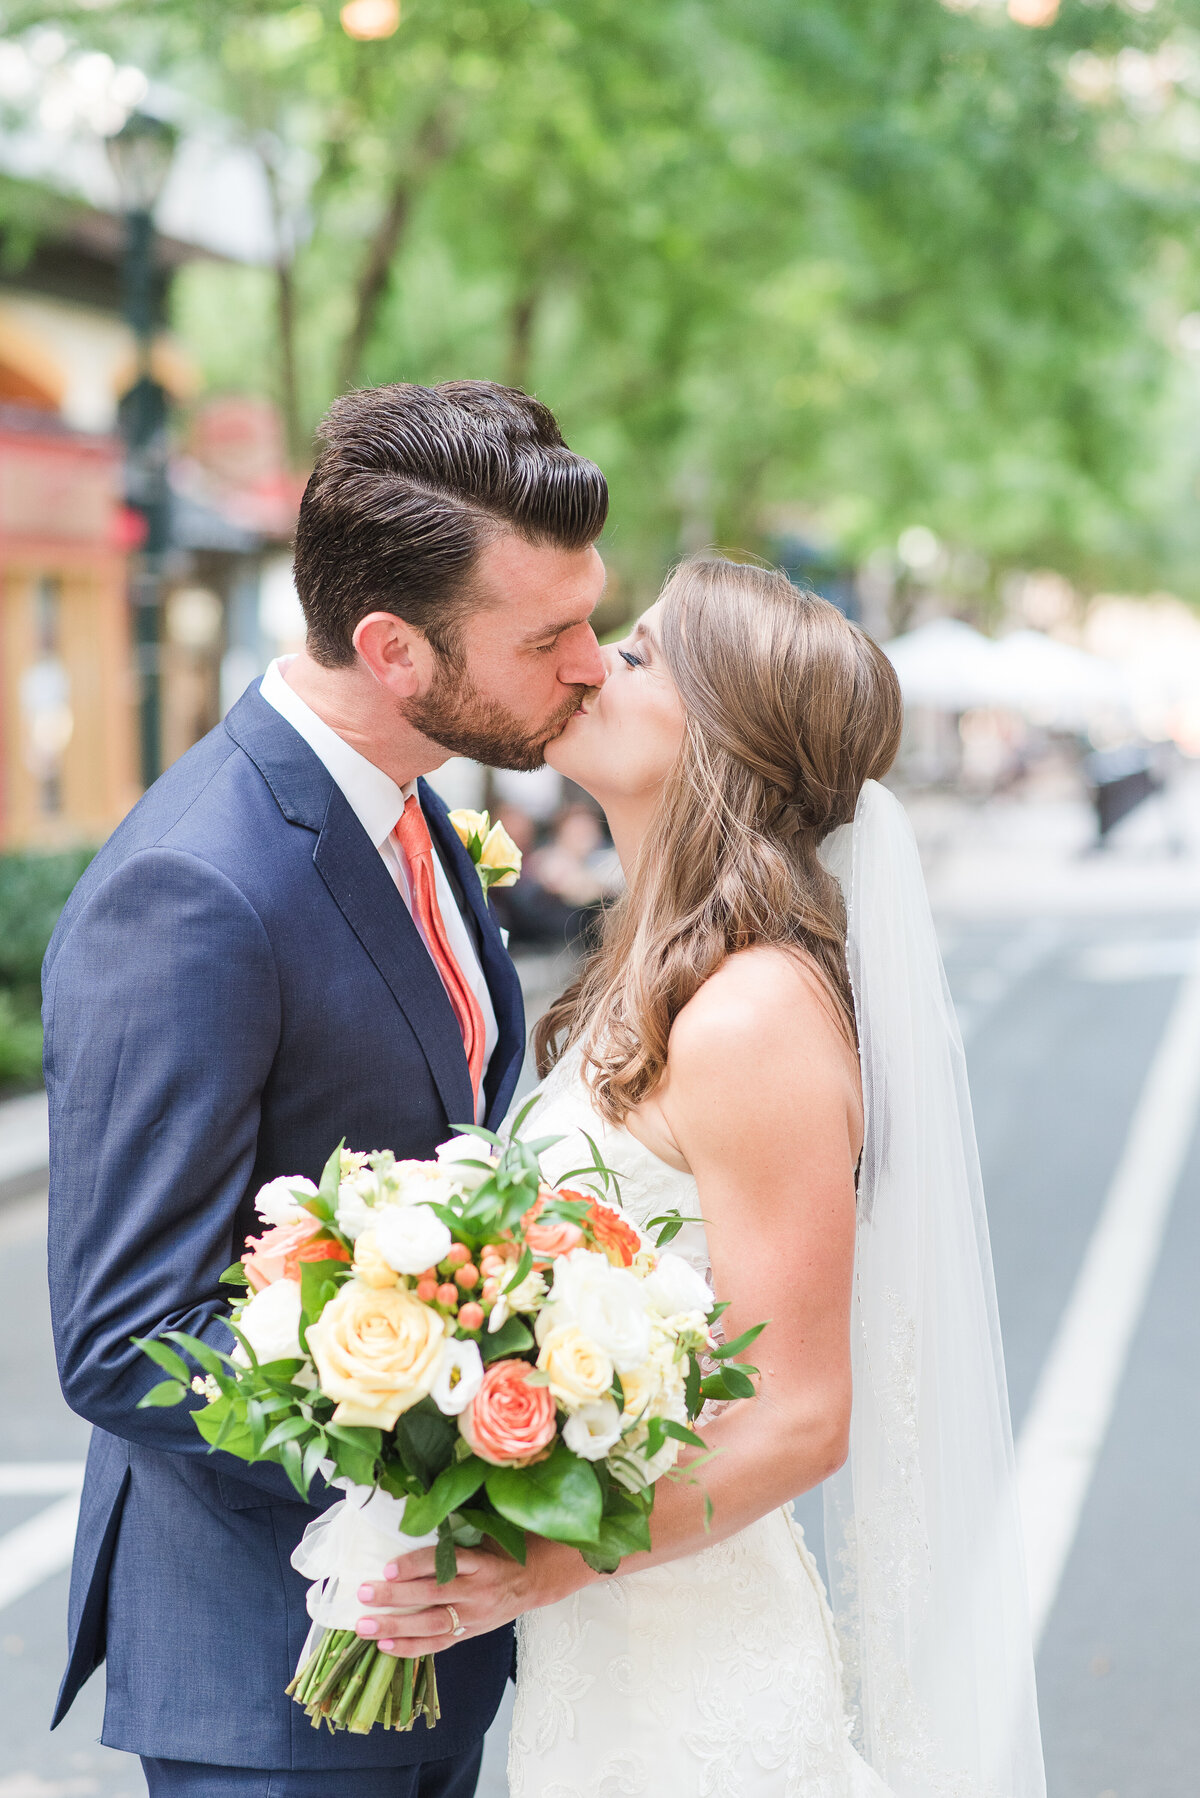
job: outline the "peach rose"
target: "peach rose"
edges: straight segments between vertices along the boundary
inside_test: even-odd
[[[551,1259],[569,1253],[584,1243],[584,1233],[580,1226],[567,1220],[553,1219],[541,1224],[537,1221],[545,1207],[547,1196],[556,1198],[555,1194],[541,1194],[535,1203],[521,1218],[521,1227],[525,1244],[536,1259]]]
[[[592,1201],[584,1223],[591,1232],[596,1246],[615,1267],[631,1266],[642,1245],[637,1232],[619,1213],[597,1201]],[[585,1195],[564,1190],[561,1197],[581,1200]]]
[[[257,1292],[279,1279],[300,1280],[300,1263],[326,1259],[348,1262],[350,1257],[341,1244],[329,1239],[317,1241],[311,1240],[323,1227],[317,1218],[305,1217],[293,1223],[272,1227],[259,1238],[248,1238],[248,1248],[241,1258],[249,1285]]]
[[[486,1368],[482,1386],[469,1407],[459,1416],[459,1429],[475,1455],[496,1466],[525,1466],[541,1458],[556,1435],[556,1404],[548,1387],[528,1385],[530,1369],[525,1362],[503,1359]]]

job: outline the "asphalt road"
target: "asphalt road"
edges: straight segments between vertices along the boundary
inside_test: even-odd
[[[1150,1065],[1189,965],[1197,920],[1156,916],[946,926],[947,968],[966,1031],[988,1198],[1015,1424],[1019,1432],[1094,1231]],[[1200,1507],[1200,1305],[1200,1143],[1191,1141],[1164,1236],[1040,1649],[1039,1676],[1051,1798],[1193,1798],[1200,1759],[1200,1563],[1191,1538]],[[0,1798],[132,1798],[144,1790],[135,1762],[98,1746],[103,1675],[97,1675],[53,1737],[46,1727],[63,1652],[66,1575],[60,1570],[0,1609]],[[53,1375],[42,1273],[43,1206],[36,1197],[0,1209],[0,1571],[6,1535],[61,1500],[63,1475],[47,1470],[39,1492],[13,1493],[13,1466],[79,1461],[87,1430],[62,1404]],[[490,1753],[480,1798],[503,1798],[499,1742]],[[810,1498],[800,1505],[811,1534],[816,1508]]]

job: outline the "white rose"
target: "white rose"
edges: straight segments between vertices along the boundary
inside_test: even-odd
[[[299,1339],[301,1316],[301,1290],[299,1282],[283,1278],[273,1282],[254,1295],[243,1308],[235,1321],[261,1363],[285,1359],[299,1359],[303,1354]]]
[[[438,1146],[435,1152],[439,1163],[453,1179],[455,1184],[463,1191],[473,1192],[483,1185],[490,1176],[494,1162],[487,1142],[468,1134],[461,1134]],[[467,1162],[488,1162],[487,1168],[463,1165]]]
[[[295,1194],[301,1192],[308,1196],[316,1196],[318,1188],[308,1178],[280,1176],[264,1185],[255,1198],[255,1209],[260,1219],[268,1226],[279,1226],[294,1223],[309,1215],[297,1201]]]
[[[385,1204],[406,1205],[437,1203],[445,1204],[458,1194],[460,1183],[452,1177],[450,1171],[433,1162],[414,1160],[398,1161],[380,1175],[380,1200]]]
[[[336,1221],[340,1229],[352,1241],[374,1222],[373,1204],[378,1195],[376,1176],[365,1167],[341,1179],[335,1210]]]
[[[453,1240],[450,1230],[428,1205],[417,1204],[381,1208],[373,1216],[376,1244],[383,1258],[396,1272],[407,1275],[419,1275],[442,1260],[449,1253]]]
[[[568,1416],[563,1429],[563,1439],[570,1450],[582,1459],[593,1461],[602,1460],[620,1439],[621,1417],[614,1400],[607,1397],[584,1405]]]
[[[679,1313],[699,1311],[707,1315],[715,1302],[714,1295],[707,1281],[680,1255],[668,1252],[660,1254],[657,1265],[642,1283],[641,1289],[646,1303],[665,1318]]]
[[[446,1341],[431,1394],[440,1411],[449,1416],[459,1416],[472,1401],[482,1385],[484,1370],[478,1345],[470,1340],[451,1338]]]
[[[609,1355],[618,1374],[639,1367],[650,1351],[650,1325],[643,1301],[643,1283],[626,1270],[613,1267],[604,1256],[582,1248],[556,1259],[549,1306],[539,1314],[538,1342],[544,1340],[544,1329],[571,1322]]]

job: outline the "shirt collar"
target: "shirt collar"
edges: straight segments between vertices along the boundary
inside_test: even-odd
[[[271,663],[261,681],[260,694],[302,737],[330,773],[377,850],[389,838],[399,820],[408,798],[416,792],[416,780],[401,788],[386,773],[352,747],[314,712],[284,679],[284,671],[293,657],[280,657]]]

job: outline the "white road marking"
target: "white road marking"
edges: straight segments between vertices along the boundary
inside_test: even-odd
[[[1176,1187],[1200,1111],[1200,971],[1193,960],[1146,1076],[1123,1150],[1075,1284],[1038,1383],[1017,1447],[1017,1469],[1025,1534],[1034,1638],[1039,1640],[1053,1606],[1112,1413],[1124,1367],[1158,1261]]]
[[[0,1611],[69,1564],[72,1556],[79,1505],[79,1493],[73,1492],[0,1537]]]
[[[81,1460],[49,1462],[0,1463],[0,1497],[65,1493],[77,1491],[83,1482],[84,1464]],[[4,1797],[0,1787],[0,1798]]]

